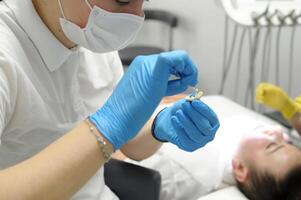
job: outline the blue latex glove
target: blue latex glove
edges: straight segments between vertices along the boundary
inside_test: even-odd
[[[181,100],[173,105],[161,111],[157,116],[154,122],[153,127],[153,133],[156,138],[161,141],[167,141],[172,143],[178,146],[179,148],[189,152],[194,151],[204,146],[209,142],[213,140],[216,132],[220,126],[219,121],[214,111],[209,108],[206,104],[199,100],[195,100],[191,102],[185,100]]]
[[[196,85],[198,76],[196,67],[188,56],[186,52],[182,51],[174,51],[157,55],[145,56],[140,56],[135,59],[113,93],[109,98],[102,108],[101,108],[94,114],[89,117],[91,121],[103,135],[114,147],[116,149],[118,149],[129,140],[133,138],[139,131],[150,117],[162,98],[165,96],[172,95],[185,91],[187,87]],[[169,80],[171,74],[175,75],[179,78],[176,80]]]

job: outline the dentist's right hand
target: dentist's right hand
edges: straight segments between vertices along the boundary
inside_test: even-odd
[[[91,121],[108,141],[114,146],[115,150],[120,148],[124,144],[134,137],[139,131],[150,117],[158,105],[161,99],[165,96],[171,96],[185,91],[190,86],[195,86],[197,83],[197,79],[198,75],[197,68],[185,51],[174,51],[156,55],[146,56],[140,56],[135,59],[130,66],[127,72],[121,80],[113,93],[102,107],[95,113],[89,117]],[[174,75],[179,78],[175,80],[170,80],[170,75]]]

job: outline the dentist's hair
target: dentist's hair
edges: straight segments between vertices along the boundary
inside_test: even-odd
[[[251,200],[301,200],[301,166],[298,166],[289,171],[285,177],[280,180],[276,180],[278,179],[270,173],[266,171],[264,172],[260,172],[253,167],[250,168],[250,175],[249,180],[245,183],[241,183],[237,180],[237,186],[244,195]]]

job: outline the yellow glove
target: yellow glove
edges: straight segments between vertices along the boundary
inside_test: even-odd
[[[288,120],[292,118],[292,117],[298,110],[297,105],[290,98],[281,88],[271,84],[267,83],[261,83],[257,86],[256,93],[256,101],[267,106],[268,106],[281,112],[284,117]]]
[[[299,96],[295,98],[295,103],[298,108],[298,112],[301,112],[301,96]]]

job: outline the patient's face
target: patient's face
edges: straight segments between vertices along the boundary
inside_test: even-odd
[[[290,169],[299,164],[301,164],[301,151],[296,147],[288,143],[288,138],[280,127],[258,127],[256,131],[251,134],[246,134],[242,139],[238,151],[238,156],[246,163],[250,166],[250,164],[258,169],[260,169],[271,172],[279,178],[283,177]]]

